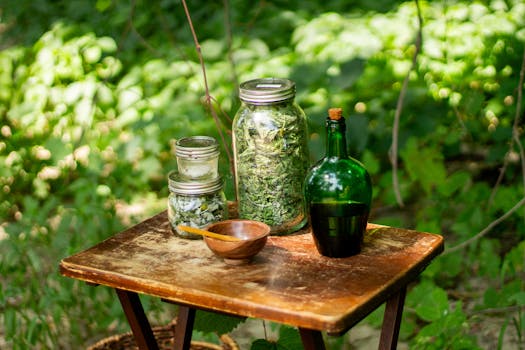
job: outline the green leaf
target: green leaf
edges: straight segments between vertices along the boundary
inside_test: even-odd
[[[296,328],[284,325],[279,325],[279,337],[276,341],[272,341],[264,339],[258,339],[253,342],[251,346],[250,350],[292,350],[301,349],[303,346],[301,338],[297,329]]]
[[[224,47],[224,41],[220,40],[209,39],[202,42],[201,47],[203,58],[204,56],[206,60],[215,60],[219,59],[223,55]]]
[[[96,7],[97,11],[101,12],[105,12],[111,5],[112,4],[112,0],[97,0],[96,3]]]
[[[277,343],[268,341],[269,340],[262,339],[258,339],[251,343],[251,345],[250,350],[279,350]]]
[[[288,326],[281,326],[279,332],[278,349],[286,350],[290,350],[301,349],[303,345],[302,346],[302,341],[298,331],[296,328]]]
[[[32,250],[28,250],[27,252],[27,256],[31,265],[33,271],[37,272],[37,273],[41,271],[43,268],[41,258],[37,255],[36,251]]]
[[[525,263],[524,259],[525,253],[525,241],[521,241],[516,247],[514,247],[511,251],[507,253],[504,259],[502,266],[500,270],[500,281],[504,282],[503,281],[507,278],[523,271]]]
[[[216,333],[220,335],[223,334],[229,333],[245,320],[245,318],[225,315],[204,311],[198,310],[196,315],[194,327],[195,330],[200,331],[204,333]]]
[[[331,85],[335,85],[338,89],[342,90],[350,88],[360,77],[363,73],[365,66],[366,61],[362,59],[357,58],[349,61],[345,62],[340,65],[340,74],[336,76],[331,79]]]
[[[3,316],[4,321],[5,331],[7,335],[11,335],[14,336],[16,332],[18,327],[17,317],[15,309],[9,307],[3,311],[4,317]]]
[[[444,182],[438,184],[438,190],[441,195],[449,197],[455,193],[460,191],[465,188],[465,187],[471,179],[471,177],[469,173],[465,171],[457,171],[450,176],[446,178]]]
[[[51,152],[53,162],[56,164],[63,159],[72,152],[72,145],[64,142],[61,138],[55,137],[50,137],[45,143],[45,148]]]
[[[505,305],[514,305],[516,301],[520,299],[523,292],[524,292],[523,287],[523,282],[520,280],[513,280],[503,286],[501,290],[501,302]]]
[[[473,90],[466,90],[468,91],[464,92],[463,99],[465,102],[465,107],[467,115],[477,115],[480,111],[482,108],[485,99],[483,94],[477,91]]]
[[[525,305],[525,291],[521,291],[514,294],[509,297],[509,301],[514,302],[518,305],[522,305],[521,306]]]
[[[445,316],[449,311],[449,306],[447,294],[443,289],[430,282],[423,282],[414,288],[411,292],[411,297],[413,300],[417,300],[415,307],[416,314],[422,319],[429,322],[436,321]]]
[[[118,96],[118,110],[122,112],[129,108],[142,99],[143,95],[142,87],[138,86],[133,86],[125,89],[120,92]]]
[[[367,170],[370,174],[371,175],[375,175],[379,172],[380,168],[380,162],[378,158],[374,155],[374,153],[368,150],[365,150],[363,154],[362,161],[362,162]]]
[[[144,181],[150,178],[155,177],[162,173],[162,168],[160,163],[156,158],[151,156],[152,157],[148,157],[141,160],[138,166],[138,170],[142,172],[144,177]]]
[[[364,151],[369,137],[367,130],[367,126],[369,122],[368,118],[363,115],[359,114],[353,114],[348,117],[347,125],[348,145],[351,151],[351,156],[355,152],[360,153]]]
[[[498,343],[497,350],[502,350],[503,348],[503,341],[510,319],[511,318],[507,317],[504,322],[500,330],[498,338]]]
[[[501,266],[501,260],[498,253],[498,242],[493,240],[488,239],[480,240],[480,247],[479,251],[474,258],[478,261],[479,265],[479,273],[484,276],[487,276],[493,278],[498,278]]]
[[[486,308],[494,308],[500,306],[501,297],[499,293],[497,292],[495,288],[489,286],[485,291],[483,295],[483,303]]]
[[[478,349],[475,338],[468,333],[469,329],[466,323],[467,318],[465,314],[462,310],[462,302],[457,302],[453,311],[444,315],[437,320],[429,324],[421,329],[415,338],[415,342],[419,345],[418,348],[439,349],[467,349],[471,350]],[[427,344],[432,347],[424,347],[423,344]]]
[[[426,194],[431,194],[434,187],[443,185],[446,178],[446,170],[443,161],[443,157],[437,146],[422,148],[415,138],[410,138],[405,146],[400,153],[405,165],[405,167],[411,179],[420,183]]]

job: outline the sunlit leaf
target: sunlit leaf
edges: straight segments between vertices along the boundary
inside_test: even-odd
[[[411,179],[420,183],[423,189],[427,194],[431,193],[432,189],[444,183],[446,176],[446,171],[443,162],[443,156],[440,150],[436,148],[424,148],[420,147],[415,139],[411,138],[400,152],[408,173]]]
[[[210,312],[199,310],[197,313],[194,326],[194,329],[200,331],[204,333],[215,333],[219,335],[230,333],[234,329],[245,320],[244,318],[224,315],[220,315]]]
[[[120,111],[124,111],[130,107],[142,98],[143,94],[142,93],[142,89],[138,86],[134,86],[121,91],[119,94],[118,101],[118,108]]]
[[[416,303],[415,308],[416,314],[424,320],[429,322],[436,321],[445,316],[446,316],[449,311],[449,304],[447,295],[445,291],[429,282],[418,284],[411,292],[411,300],[415,300]]]

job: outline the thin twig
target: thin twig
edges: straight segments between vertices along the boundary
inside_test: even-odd
[[[513,134],[514,139],[518,148],[518,152],[520,156],[520,159],[522,171],[522,177],[524,192],[525,194],[525,152],[519,136],[519,132],[517,129]]]
[[[463,122],[463,117],[457,107],[453,106],[452,108],[455,114],[459,124],[462,130],[464,136],[465,135],[467,137],[472,138],[466,125],[464,121]]]
[[[422,40],[422,32],[423,22],[420,5],[418,0],[415,0],[417,11],[418,23],[418,27],[415,44],[415,51],[412,58],[412,63],[411,67],[407,73],[403,82],[402,88],[399,95],[395,112],[392,134],[391,159],[393,174],[393,187],[397,203],[400,207],[404,206],[399,187],[398,170],[398,148],[399,124],[405,96],[408,88],[408,84],[411,72],[417,67],[417,58],[421,50]]]
[[[491,207],[495,197],[497,191],[503,179],[504,175],[506,172],[509,162],[509,156],[511,152],[511,149],[509,149],[504,157],[503,163],[499,173],[498,177],[494,186],[491,192],[491,194],[488,200],[487,207],[489,208]],[[513,141],[514,142],[512,138],[511,143],[511,148],[512,146]]]
[[[525,78],[525,47],[524,49],[522,59],[522,63],[520,71],[520,76],[517,94],[517,100],[515,116],[513,126],[513,137],[519,149],[520,158],[521,162],[522,173],[522,177],[525,193],[525,154],[523,150],[523,146],[520,139],[520,131],[519,127],[521,120],[520,116],[523,98],[523,86]]]
[[[227,50],[228,54],[227,56],[231,68],[232,78],[235,86],[239,85],[235,62],[233,56],[233,38],[231,22],[230,5],[228,0],[223,0],[224,12],[224,20],[226,31]]]
[[[229,147],[229,145],[226,141],[220,120],[218,117],[212,104],[212,99],[209,92],[209,87],[207,79],[206,70],[200,44],[198,40],[188,8],[185,0],[182,0],[182,2],[184,9],[190,28],[194,41],[197,53],[199,58],[204,80],[205,92],[206,104],[214,120],[220,137],[228,158],[233,176],[234,176],[232,156]]]
[[[136,0],[131,0],[130,13],[128,19],[127,24],[121,36],[121,40],[124,41],[124,38],[126,38],[130,32],[136,35],[139,40],[146,49],[154,53],[155,55],[160,56],[159,52],[147,42],[147,41],[138,31],[135,26],[134,19],[136,8]]]
[[[525,309],[525,305],[514,305],[512,306],[503,307],[495,308],[491,308],[478,310],[474,310],[470,313],[471,315],[486,314],[505,314],[509,312],[513,312],[518,311]]]
[[[268,341],[269,340],[268,335],[267,329],[266,322],[265,320],[262,320],[262,322],[264,333],[264,339]]]
[[[515,143],[519,149],[520,160],[521,162],[523,186],[525,192],[525,153],[521,144],[519,127],[521,119],[520,117],[523,95],[523,87],[525,75],[525,47],[524,49],[522,59],[522,63],[520,71],[518,87],[517,88],[517,98],[516,107],[512,131],[512,137],[510,141],[509,148],[504,158],[504,161],[497,179],[488,202],[489,209],[494,199],[496,193],[503,179],[505,173],[507,169],[510,158],[510,155],[514,150]]]
[[[525,196],[520,201],[515,204],[511,209],[488,225],[481,231],[474,236],[459,244],[451,248],[446,249],[443,255],[450,254],[462,249],[468,245],[476,241],[484,236],[490,232],[497,225],[505,220],[517,210],[525,204]]]
[[[220,103],[212,96],[211,95],[211,100],[216,104],[217,108],[221,113],[229,124],[233,123],[232,122],[232,120],[230,116],[224,111],[220,105]]]
[[[255,13],[252,17],[249,22],[245,23],[245,31],[244,29],[245,34],[249,34],[247,33],[252,30],[255,25],[257,19],[267,5],[267,4],[266,0],[260,0],[257,5],[258,6],[252,5],[256,8]]]

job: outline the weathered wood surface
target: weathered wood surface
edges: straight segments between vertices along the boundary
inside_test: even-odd
[[[270,237],[266,246],[249,265],[231,266],[226,264],[209,250],[201,240],[192,241],[178,238],[171,232],[166,213],[163,212],[98,244],[91,248],[62,260],[60,264],[60,271],[63,275],[88,282],[155,296],[180,304],[237,315],[265,319],[309,329],[321,330],[336,334],[344,332],[416,277],[443,248],[443,238],[438,235],[369,224],[361,254],[349,258],[337,259],[323,257],[318,254],[308,228],[292,236]]]

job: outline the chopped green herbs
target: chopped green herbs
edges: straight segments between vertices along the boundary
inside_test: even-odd
[[[272,233],[286,233],[302,225],[305,217],[302,190],[302,185],[308,166],[308,158],[306,119],[303,112],[291,101],[276,104],[258,106],[248,105],[241,107],[234,123],[234,139],[236,158],[237,187],[239,204],[239,216],[264,222],[272,227]]]
[[[200,236],[181,231],[176,228],[177,225],[183,225],[200,228],[204,228],[209,224],[226,219],[228,211],[226,200],[222,191],[206,194],[194,195],[171,194],[168,199],[168,214],[169,220],[174,231],[179,235],[186,238],[200,238]]]

